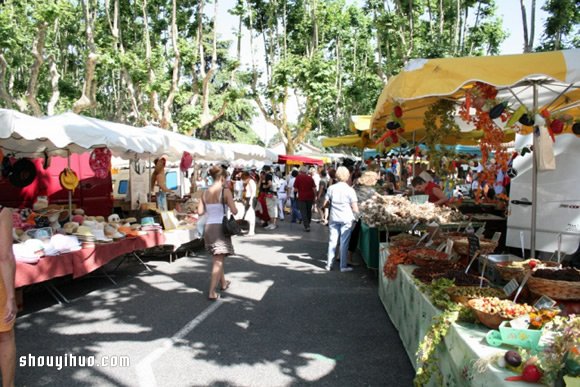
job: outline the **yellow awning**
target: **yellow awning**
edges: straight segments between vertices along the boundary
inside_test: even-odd
[[[369,142],[368,133],[361,135],[349,135],[338,137],[331,137],[323,138],[321,142],[323,147],[348,146],[360,148],[371,147],[375,146]]]
[[[412,60],[401,73],[391,79],[384,88],[377,103],[371,122],[375,138],[383,133],[387,122],[391,120],[395,105],[401,106],[403,113],[401,119],[404,123],[406,133],[422,129],[424,115],[429,106],[441,99],[461,102],[465,95],[478,81],[494,85],[498,90],[497,100],[507,101],[510,107],[517,108],[523,103],[529,111],[533,111],[534,103],[534,88],[538,91],[537,110],[546,108],[551,112],[566,112],[576,118],[580,117],[579,89],[580,69],[580,49],[571,50],[502,56],[429,59]],[[569,126],[564,132],[570,132]]]
[[[370,129],[371,120],[372,116],[368,115],[363,115],[361,116],[351,116],[350,119],[349,126],[351,130],[351,131],[355,132],[360,131],[366,131]]]

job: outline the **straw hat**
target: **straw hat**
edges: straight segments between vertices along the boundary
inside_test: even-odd
[[[376,185],[378,179],[378,175],[376,172],[372,171],[365,171],[358,180],[359,184],[367,186],[372,186]]]

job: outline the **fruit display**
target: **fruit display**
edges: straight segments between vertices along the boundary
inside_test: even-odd
[[[417,268],[412,273],[415,278],[424,283],[428,284],[432,282],[434,278],[444,277],[445,274],[450,271],[456,271],[460,269],[460,265],[456,262],[446,261],[432,261],[425,265]]]
[[[534,272],[534,277],[538,278],[542,278],[552,280],[574,282],[580,282],[580,271],[576,269],[572,268],[566,268],[558,270],[548,269],[539,269]]]
[[[390,249],[388,258],[384,266],[383,270],[384,276],[392,280],[396,278],[397,272],[397,266],[400,264],[412,264],[412,258],[410,257],[405,249],[396,247]]]
[[[423,266],[433,261],[444,261],[449,259],[448,254],[438,251],[434,249],[424,248],[420,248],[409,251],[408,254],[413,261],[413,263],[419,266]]]
[[[408,247],[415,246],[419,240],[420,238],[417,236],[404,233],[395,236],[391,238],[390,244],[391,246],[402,247]]]
[[[492,329],[498,329],[501,323],[529,313],[535,310],[534,308],[526,304],[518,304],[508,300],[504,300],[494,297],[484,297],[470,300],[468,304],[472,309],[478,320],[484,325]]]
[[[371,227],[385,228],[389,226],[402,227],[408,227],[416,222],[425,223],[436,222],[440,224],[456,222],[465,220],[465,216],[458,211],[447,207],[438,207],[431,203],[417,204],[412,203],[407,198],[400,196],[384,196],[376,193],[372,198],[365,201],[360,204],[362,219],[365,223]]]
[[[530,329],[541,329],[545,325],[553,320],[559,313],[559,309],[541,309],[541,310],[530,312],[529,317],[530,315]]]
[[[480,288],[479,286],[461,286],[449,288],[447,291],[452,301],[461,303],[466,304],[470,299],[486,297],[490,297],[505,298],[505,293],[500,289],[485,287]]]

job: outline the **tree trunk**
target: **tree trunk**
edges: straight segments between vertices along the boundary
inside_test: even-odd
[[[125,53],[124,47],[121,36],[121,32],[119,26],[119,0],[114,0],[113,11],[113,17],[112,19],[109,10],[109,0],[105,0],[105,11],[107,19],[113,39],[113,49],[119,56],[123,56]],[[131,102],[132,114],[133,118],[139,122],[140,114],[134,84],[131,77],[126,68],[122,63],[119,70],[122,81],[125,82],[127,89],[127,93]],[[115,103],[116,106],[115,113],[121,113],[123,109],[119,109],[122,96],[121,88],[120,87]]]
[[[148,82],[150,86],[154,86],[156,82],[156,78],[154,70],[152,66],[152,51],[150,38],[148,21],[147,0],[143,0],[142,5],[144,37],[146,50],[145,57],[148,75]],[[153,119],[156,123],[161,120],[162,113],[159,100],[159,95],[155,87],[151,87],[149,94],[149,109]]]
[[[27,90],[25,97],[31,109],[33,115],[38,117],[43,115],[43,111],[37,99],[38,90],[39,86],[38,81],[40,70],[44,62],[44,50],[45,42],[48,26],[47,22],[41,22],[38,26],[38,33],[32,47],[32,53],[34,60],[30,72],[30,77]]]
[[[530,35],[528,45],[530,52],[533,51],[534,42],[535,28],[535,24],[536,4],[536,0],[532,0],[531,18],[530,21]]]
[[[54,56],[52,54],[49,58],[50,68],[50,79],[52,94],[51,92],[51,97],[47,105],[47,115],[51,116],[55,114],[55,108],[60,96],[60,93],[58,85],[60,79],[60,75],[58,71]]]
[[[171,87],[163,106],[163,114],[161,122],[161,127],[167,129],[172,128],[173,124],[172,117],[172,112],[173,102],[178,88],[180,61],[180,54],[178,44],[177,11],[176,0],[172,0],[172,10],[171,33],[172,42],[174,54],[174,59],[172,75],[172,82]]]
[[[96,106],[96,90],[97,86],[94,78],[98,57],[94,40],[94,30],[96,10],[92,0],[82,0],[82,5],[86,27],[86,38],[89,51],[85,66],[85,74],[81,98],[74,102],[72,109],[74,113],[79,113],[92,107]]]
[[[524,0],[520,0],[521,11],[522,19],[523,32],[524,46],[524,53],[530,52],[529,41],[527,22],[526,8],[525,7]]]
[[[17,103],[9,92],[6,86],[6,80],[5,82],[7,71],[8,65],[4,56],[0,51],[0,97],[5,103],[8,108],[12,108]],[[24,109],[19,108],[19,110],[23,110],[27,107],[24,105]]]

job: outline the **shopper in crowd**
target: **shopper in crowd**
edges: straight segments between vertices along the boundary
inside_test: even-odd
[[[15,260],[12,248],[12,214],[10,209],[0,206],[0,370],[2,377],[2,386],[14,386],[16,358],[16,350],[14,328],[14,324],[17,313],[17,307],[15,299],[14,280],[15,282]]]
[[[373,171],[365,171],[357,181],[357,185],[354,187],[357,198],[357,205],[372,198],[376,193],[375,187],[379,177],[377,173]],[[348,248],[348,255],[347,264],[357,267],[358,263],[354,261],[353,256],[358,247],[358,242],[362,221],[358,219],[353,228],[350,236]]]
[[[160,189],[156,192],[156,196],[157,208],[161,211],[166,211],[168,210],[166,193],[173,192],[166,186],[166,182],[165,169],[166,161],[164,157],[154,160],[155,168],[154,166],[154,171],[151,177],[151,191],[155,191],[154,190],[156,186]]]
[[[256,190],[257,192],[256,182],[251,177],[250,173],[246,172],[242,172],[241,178],[244,184],[245,189],[243,197],[244,207],[244,213],[243,217],[249,224],[249,231],[247,235],[251,236],[255,235],[255,227],[256,219],[254,205],[254,201],[256,197]]]
[[[412,187],[417,191],[422,192],[428,196],[428,201],[436,205],[442,205],[448,202],[448,198],[446,197],[444,193],[441,189],[435,182],[432,181],[426,182],[422,177],[418,176],[412,179]]]
[[[215,166],[210,169],[209,173],[214,183],[203,194],[198,209],[198,214],[203,216],[207,211],[207,219],[204,232],[204,240],[206,249],[212,254],[212,268],[210,284],[208,295],[208,300],[218,300],[219,294],[216,290],[219,282],[221,291],[225,291],[229,286],[231,281],[226,281],[224,273],[224,257],[234,254],[234,250],[230,236],[226,236],[223,231],[222,221],[225,214],[226,209],[229,208],[232,214],[236,215],[237,211],[232,192],[224,187],[227,174],[225,169],[220,166]]]
[[[270,166],[264,166],[264,170],[265,174],[264,178],[261,184],[261,190],[264,194],[266,206],[269,218],[270,218],[269,223],[264,228],[268,230],[273,230],[277,228],[278,207],[277,196],[277,188],[275,184],[274,185],[275,179]]]
[[[323,206],[325,198],[326,193],[328,188],[329,180],[326,170],[322,170],[320,174],[320,179],[318,191],[317,196],[317,206],[320,218],[320,223],[324,225],[328,225],[328,208]]]
[[[258,183],[257,185],[258,189],[258,196],[257,203],[256,214],[261,221],[261,226],[264,227],[268,226],[271,219],[267,208],[266,199],[266,195],[268,191],[265,180],[266,180],[266,173],[263,169],[259,174]]]
[[[278,176],[277,190],[278,212],[279,216],[277,217],[283,222],[285,218],[285,206],[288,199],[287,188],[288,190],[287,184],[287,180]]]
[[[316,186],[312,176],[308,174],[308,168],[305,166],[301,166],[299,175],[298,175],[294,183],[294,190],[297,194],[298,204],[303,222],[304,230],[308,232],[310,231],[310,225],[312,218],[312,209],[313,203],[316,197]]]
[[[340,266],[341,273],[353,270],[347,265],[347,261],[349,241],[354,221],[358,215],[358,210],[357,197],[354,189],[345,182],[350,178],[350,173],[346,167],[339,167],[336,172],[337,183],[329,187],[325,196],[324,206],[330,206],[329,237],[326,270],[331,271],[337,244],[339,242]]]
[[[302,221],[302,217],[298,205],[297,194],[294,190],[294,186],[296,178],[299,173],[297,169],[293,169],[290,175],[290,178],[288,184],[288,195],[290,196],[291,206],[291,223],[296,223],[296,222],[300,223]]]

